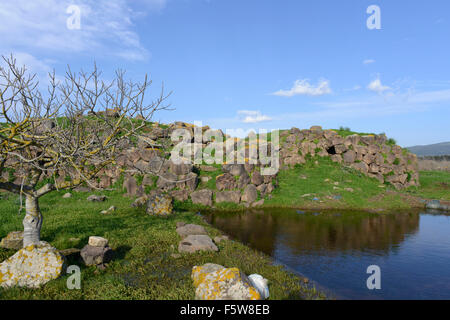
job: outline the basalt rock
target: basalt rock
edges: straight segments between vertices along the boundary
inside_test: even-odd
[[[225,173],[216,177],[216,188],[221,191],[224,190],[231,190],[236,189],[237,185],[236,179],[235,178],[232,174],[228,173]]]
[[[150,215],[161,216],[166,216],[172,214],[173,206],[172,204],[173,200],[169,195],[160,193],[156,193],[148,197],[146,213]]]
[[[205,206],[212,206],[212,191],[207,189],[202,189],[204,190],[199,190],[194,192],[190,194],[193,203],[196,204],[201,204]]]
[[[213,242],[211,238],[207,235],[188,235],[187,237],[180,241],[178,248],[179,252],[193,253],[197,251],[218,251],[217,246]]]
[[[241,196],[240,191],[218,191],[220,192],[216,192],[216,203],[227,202],[235,203],[237,204],[240,202],[241,198]]]

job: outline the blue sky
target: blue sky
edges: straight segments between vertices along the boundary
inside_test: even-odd
[[[164,80],[165,89],[174,91],[169,101],[176,110],[159,114],[155,120],[166,122],[181,120],[189,122],[200,121],[212,127],[226,129],[271,129],[296,127],[305,128],[318,124],[326,128],[349,127],[356,131],[380,133],[385,132],[404,146],[450,141],[450,97],[450,2],[446,0],[422,1],[343,0],[339,1],[265,0],[54,0],[0,0],[0,53],[5,54],[14,53],[20,62],[26,65],[45,82],[45,73],[53,69],[62,76],[66,65],[70,64],[73,69],[91,69],[94,59],[106,78],[112,78],[115,68],[126,69],[130,78],[138,81],[148,72],[154,82],[153,90],[157,95]],[[381,16],[381,29],[368,30],[366,22],[370,15],[366,11],[370,5],[379,5]],[[80,29],[68,29],[66,23],[71,14],[66,11],[71,4],[80,7]]]

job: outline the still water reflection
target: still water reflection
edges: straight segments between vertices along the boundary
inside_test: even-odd
[[[300,273],[333,292],[338,298],[351,299],[450,299],[450,216],[436,214],[413,212],[380,215],[357,212],[306,212],[288,209],[267,209],[265,210],[250,210],[244,213],[203,213],[209,222],[233,237],[271,256],[277,261],[292,270]],[[381,269],[381,290],[367,290],[366,281],[369,276],[366,272],[369,265],[378,265]]]

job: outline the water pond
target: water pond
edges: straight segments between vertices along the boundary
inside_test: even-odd
[[[393,214],[378,214],[359,212],[308,212],[291,209],[254,209],[244,212],[233,213],[227,212],[202,212],[207,221],[233,238],[242,242],[273,257],[276,262],[310,279],[319,286],[331,292],[333,297],[339,299],[450,299],[450,216],[437,212],[400,212]],[[368,290],[367,279],[372,275],[367,273],[367,268],[373,265],[379,266],[381,289]]]

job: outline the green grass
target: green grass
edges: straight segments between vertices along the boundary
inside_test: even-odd
[[[48,241],[58,249],[81,248],[87,243],[89,236],[94,235],[106,237],[115,253],[115,258],[103,272],[93,267],[83,267],[80,261],[72,260],[67,263],[80,265],[82,272],[82,290],[70,290],[66,288],[67,275],[50,282],[40,289],[26,289],[20,288],[0,289],[0,299],[194,299],[195,294],[190,275],[193,266],[209,262],[216,263],[229,267],[237,267],[247,274],[258,273],[270,280],[270,299],[286,299],[321,298],[315,288],[308,287],[295,275],[286,271],[283,267],[274,265],[269,257],[238,242],[228,241],[219,244],[219,253],[182,254],[178,259],[170,255],[176,253],[180,239],[175,230],[177,221],[204,225],[212,238],[221,233],[204,222],[201,217],[190,212],[179,212],[168,218],[157,218],[146,215],[143,210],[129,207],[133,199],[125,198],[119,192],[102,192],[110,198],[105,203],[91,203],[86,201],[87,193],[74,193],[72,198],[62,199],[63,191],[48,194],[42,198],[40,204],[44,219],[42,231],[42,240]],[[18,196],[1,194],[0,207],[1,217],[0,238],[12,231],[22,229],[22,214],[18,213]],[[100,211],[106,209],[112,205],[117,206],[117,211],[109,215],[100,215]],[[10,250],[0,249],[0,262],[14,253]]]
[[[375,178],[370,178],[354,170],[333,162],[327,157],[322,158],[316,157],[308,160],[305,165],[297,165],[294,169],[281,170],[278,175],[279,186],[273,191],[271,200],[266,198],[264,206],[279,207],[320,208],[372,209],[373,208],[396,209],[408,208],[409,204],[400,197],[393,194],[385,195],[385,191],[390,187],[380,184]],[[335,196],[342,196],[342,199],[338,200],[327,198]],[[346,188],[352,188],[353,192],[344,190]],[[313,200],[318,197],[319,201]],[[378,197],[381,199],[373,200]],[[318,164],[314,163],[318,160]],[[309,196],[301,196],[309,194]]]
[[[364,133],[352,131],[350,130],[352,129],[348,128],[341,127],[338,129],[331,129],[337,132],[338,134],[339,135],[343,137],[347,137],[347,136],[356,134],[361,136],[368,135],[372,135],[375,133]]]
[[[440,171],[423,171],[419,172],[420,188],[410,188],[406,191],[410,194],[427,199],[431,199],[450,200],[450,172]]]

